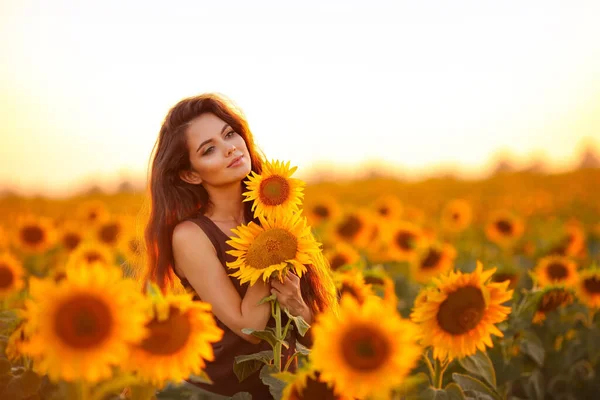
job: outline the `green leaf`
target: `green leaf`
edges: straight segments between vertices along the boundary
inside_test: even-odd
[[[265,364],[270,364],[274,357],[273,350],[266,350],[260,352],[246,355],[236,356],[234,361],[237,363],[245,362],[251,360],[256,360],[260,361]]]
[[[297,329],[298,333],[302,336],[304,336],[310,327],[310,325],[300,316],[295,316],[291,315],[287,309],[284,310],[288,317],[292,319]]]
[[[545,397],[545,392],[544,388],[543,375],[539,369],[535,369],[529,378],[527,385],[527,391],[530,397],[534,399],[543,400]]]
[[[246,392],[239,392],[237,393],[231,397],[231,400],[252,400],[252,396],[250,393]]]
[[[394,390],[400,395],[400,398],[405,399],[412,398],[416,396],[416,398],[420,398],[419,394],[423,392],[425,388],[429,386],[429,379],[428,375],[422,372],[407,377],[403,380],[402,384]]]
[[[310,354],[310,349],[300,343],[301,342],[296,341],[296,352],[297,352],[302,355],[308,357]]]
[[[425,400],[449,400],[448,394],[443,390],[439,389],[436,389],[430,386],[426,389],[420,394],[419,398]]]
[[[521,340],[520,341],[520,350],[524,353],[531,357],[540,367],[543,366],[545,358],[545,351],[544,346],[541,340],[538,336],[533,333],[529,331],[525,331]]]
[[[274,399],[282,399],[283,391],[287,384],[286,382],[275,377],[273,374],[280,374],[276,367],[273,365],[264,365],[260,372],[260,377],[263,383],[269,386],[269,390]]]
[[[258,304],[259,305],[269,302],[275,301],[276,300],[276,296],[273,294],[268,296],[267,296],[262,299],[261,300]]]
[[[260,370],[260,369],[264,364],[258,360],[253,359],[243,362],[234,362],[233,366],[233,370],[240,383],[248,377]]]
[[[200,371],[202,372],[198,375],[190,375],[188,378],[190,381],[198,383],[211,384],[213,384],[213,382],[205,371]]]
[[[496,388],[496,376],[494,367],[492,362],[485,352],[478,351],[473,355],[458,359],[459,363],[466,371],[470,373],[481,377],[494,388]]]
[[[269,330],[256,330],[248,328],[245,328],[241,330],[244,334],[251,335],[260,339],[266,341],[274,348],[278,340],[273,331]]]
[[[296,375],[293,374],[287,371],[282,371],[284,372],[276,372],[271,374],[271,376],[280,380],[288,384],[294,383],[296,380]]]
[[[466,398],[464,393],[462,389],[458,385],[454,383],[450,383],[445,387],[445,391],[447,392],[449,400],[465,400]]]
[[[483,394],[488,396],[496,400],[501,400],[501,396],[493,390],[477,379],[470,376],[456,373],[453,373],[452,376],[453,380],[458,384],[463,391],[470,391]]]

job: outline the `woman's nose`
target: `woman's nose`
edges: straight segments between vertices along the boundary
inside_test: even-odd
[[[228,149],[227,154],[228,156],[234,153],[236,149],[237,148],[233,145],[231,145]]]

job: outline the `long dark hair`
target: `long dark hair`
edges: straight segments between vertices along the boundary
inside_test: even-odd
[[[200,185],[190,184],[180,179],[179,172],[191,168],[186,136],[186,130],[192,120],[205,113],[212,113],[230,125],[245,141],[251,160],[251,170],[258,174],[262,172],[264,157],[255,145],[253,136],[243,113],[232,101],[219,94],[208,93],[183,99],[170,109],[162,125],[153,150],[153,156],[149,170],[149,203],[150,212],[144,233],[146,250],[147,266],[144,281],[153,281],[164,291],[173,286],[174,280],[174,261],[172,245],[172,236],[175,226],[180,222],[200,212],[204,213],[211,202],[207,191]],[[303,297],[314,313],[326,309],[335,301],[335,295],[331,293],[331,278],[321,265],[312,265],[303,279],[302,292]],[[244,203],[246,221],[254,220],[250,202]]]

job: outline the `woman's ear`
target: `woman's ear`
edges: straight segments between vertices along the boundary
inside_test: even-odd
[[[179,177],[185,182],[191,184],[197,185],[202,183],[202,179],[200,177],[195,171],[189,170],[183,170],[179,172]]]

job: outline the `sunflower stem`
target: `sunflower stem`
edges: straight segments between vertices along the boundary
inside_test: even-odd
[[[449,364],[449,362],[447,359],[443,362],[440,362],[439,359],[435,358],[434,380],[433,384],[436,389],[442,389],[443,379],[443,375]]]
[[[283,337],[282,339],[281,312],[280,303],[276,300],[274,300],[275,312],[275,316],[276,330],[275,334],[277,339],[274,349],[274,364],[279,372],[281,372],[281,359],[282,343]]]
[[[428,351],[425,351],[423,355],[424,360],[429,372],[431,379],[432,386],[435,382],[435,375],[434,368],[430,360],[429,361]]]
[[[80,400],[88,400],[91,398],[90,395],[90,388],[88,384],[89,383],[82,379],[75,384],[76,385],[75,390],[77,397]]]

